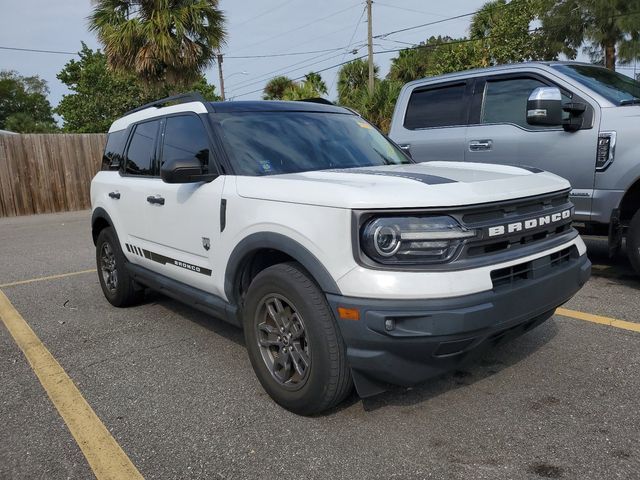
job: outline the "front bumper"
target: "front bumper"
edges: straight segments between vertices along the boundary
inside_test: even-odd
[[[387,389],[387,385],[411,386],[456,368],[461,362],[503,340],[514,337],[535,327],[553,315],[555,308],[569,300],[590,277],[591,264],[586,255],[578,255],[577,252],[566,261],[557,265],[551,260],[540,259],[527,275],[515,276],[508,284],[502,283],[491,290],[475,294],[445,299],[401,300],[353,298],[327,294],[328,300],[335,314],[347,347],[347,354],[358,393],[363,397],[376,394]],[[344,320],[339,318],[338,307],[359,309],[359,320]]]

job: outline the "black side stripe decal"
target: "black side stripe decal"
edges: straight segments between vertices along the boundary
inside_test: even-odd
[[[148,250],[142,249],[136,246],[128,244],[125,245],[128,251],[163,265],[169,264],[188,270],[208,276],[212,276],[212,270],[196,265],[192,264],[168,257],[162,255]]]
[[[375,170],[352,168],[353,169],[348,169],[326,170],[335,172],[344,173],[362,174],[395,177],[408,179],[431,185],[451,183],[457,183],[456,181],[448,178],[433,175],[418,173],[397,171]]]

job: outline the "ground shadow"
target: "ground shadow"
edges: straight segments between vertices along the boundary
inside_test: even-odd
[[[398,387],[376,396],[362,400],[363,408],[367,411],[372,411],[389,406],[409,406],[425,402],[453,389],[463,388],[494,375],[498,374],[503,370],[517,364],[528,357],[551,340],[557,335],[558,328],[553,319],[549,319],[541,325],[519,337],[497,345],[476,358],[470,359],[454,371],[420,385],[409,388],[402,388]]]

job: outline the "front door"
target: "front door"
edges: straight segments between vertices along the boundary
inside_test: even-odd
[[[214,278],[224,272],[215,271],[214,262],[220,235],[220,205],[225,177],[220,175],[214,181],[182,184],[168,184],[157,178],[148,187],[147,194],[157,200],[149,211],[147,235],[153,265],[151,268],[157,272],[205,291],[218,295],[223,293],[216,290]],[[211,149],[209,137],[200,118],[194,114],[182,114],[168,117],[163,121],[158,168],[166,161],[179,158],[196,157],[200,159],[204,166],[209,166]],[[210,168],[216,169],[212,160]]]
[[[483,96],[480,111],[475,113],[475,121],[467,128],[465,157],[467,161],[531,166],[554,173],[569,180],[573,189],[571,198],[576,207],[576,220],[588,220],[591,212],[591,199],[594,186],[597,137],[597,128],[586,128],[573,132],[568,132],[560,127],[544,127],[528,125],[526,121],[526,106],[528,97],[535,88],[553,85],[538,76],[524,74],[519,76],[498,77],[490,77],[485,80],[476,80],[476,94]],[[570,92],[562,89],[564,102],[572,101]],[[594,115],[593,108],[590,115]]]

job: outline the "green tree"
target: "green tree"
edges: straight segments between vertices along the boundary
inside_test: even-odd
[[[182,87],[198,80],[205,69],[213,64],[216,51],[225,40],[224,15],[218,7],[218,0],[94,0],[94,9],[89,18],[89,29],[95,32],[103,45],[110,68],[125,74],[134,73],[149,85],[166,85]]]
[[[53,117],[52,108],[47,98],[49,92],[46,82],[37,76],[24,77],[13,71],[0,71],[0,129],[5,129],[23,133],[37,133],[54,131],[56,127]]]
[[[294,86],[295,82],[289,78],[285,76],[278,76],[271,79],[265,86],[263,92],[263,100],[282,100],[285,92],[290,88]]]
[[[640,0],[546,0],[544,12],[541,17],[543,31],[567,57],[574,59],[580,49],[586,43],[585,51],[589,52],[593,61],[601,61],[607,68],[615,70],[617,58],[626,63],[640,57]]]
[[[368,64],[366,60],[362,59],[357,59],[346,64],[341,67],[338,74],[337,88],[338,96],[338,103],[348,106],[351,105],[360,94],[362,89],[368,89]],[[379,69],[377,65],[374,65],[374,75],[377,80],[378,73]]]
[[[532,23],[541,15],[544,10],[546,0],[512,0],[508,2],[504,0],[495,0],[487,3],[473,16],[469,31],[471,40],[477,40],[481,56],[480,63],[484,66],[514,62],[518,62],[534,60],[551,60],[556,59],[560,50],[557,43],[553,41],[542,32],[532,31]]]
[[[82,48],[78,54],[79,60],[70,60],[56,76],[72,93],[64,96],[54,111],[64,118],[64,131],[83,133],[106,132],[113,121],[127,111],[156,99],[169,96],[174,88],[166,85],[145,88],[134,74],[124,74],[110,70],[107,65],[107,57],[99,50],[93,51],[83,43]],[[183,91],[199,91],[208,101],[219,100],[214,86],[207,83],[205,77],[201,76],[195,82],[186,86]]]

